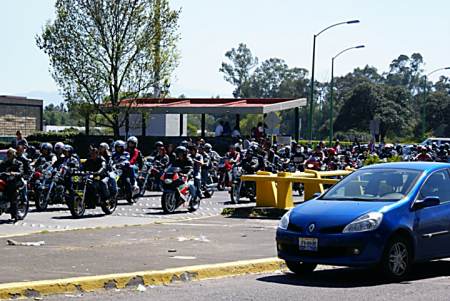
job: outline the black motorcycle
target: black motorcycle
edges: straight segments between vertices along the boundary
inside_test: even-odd
[[[27,193],[27,185],[26,181],[19,176],[8,173],[0,173],[0,215],[4,213],[9,213],[12,219],[17,220],[23,220],[26,216],[28,212],[29,208],[29,203]],[[16,194],[15,206],[8,197],[6,193],[6,186],[12,183],[16,183],[16,187],[15,196]]]
[[[139,192],[140,197],[144,196],[146,191],[160,191],[161,189],[160,185],[159,178],[161,174],[161,170],[164,168],[157,162],[155,162],[153,157],[149,157],[145,162],[140,172],[137,180],[140,191]]]
[[[74,187],[74,196],[68,204],[71,215],[76,218],[80,218],[84,216],[86,209],[94,209],[100,206],[103,212],[107,215],[113,214],[117,207],[117,196],[109,194],[111,195],[106,199],[102,201],[99,184],[100,186],[102,180],[100,176],[89,173],[80,173],[74,174],[72,178]]]
[[[67,175],[67,170],[66,166],[62,166],[58,169],[56,169],[51,166],[48,166],[40,172],[39,178],[35,184],[35,190],[34,194],[36,210],[41,211],[45,211],[48,207],[49,204],[66,204],[66,184],[65,177],[69,175]]]
[[[118,194],[117,195],[117,199],[125,199],[129,204],[133,204],[137,202],[139,198],[140,190],[134,191],[133,186],[131,182],[130,176],[127,174],[130,172],[135,172],[127,165],[117,164],[119,165],[114,166],[112,174],[113,174],[115,179],[117,183]]]

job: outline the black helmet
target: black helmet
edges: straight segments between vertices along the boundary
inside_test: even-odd
[[[50,152],[54,149],[53,148],[52,144],[51,144],[47,142],[48,143],[42,143],[40,148],[42,152],[42,150],[48,150],[46,151]]]
[[[180,154],[185,154],[186,156],[187,152],[187,148],[183,146],[178,146],[175,150],[175,154],[179,155]]]
[[[74,149],[71,145],[67,144],[65,145],[64,146],[64,151],[65,151],[71,154],[74,152]]]

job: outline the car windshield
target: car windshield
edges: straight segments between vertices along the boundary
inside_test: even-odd
[[[405,169],[376,169],[365,169],[357,171],[353,173],[331,188],[319,199],[324,200],[343,200],[366,201],[378,201],[395,202],[405,197],[413,187],[422,171]]]

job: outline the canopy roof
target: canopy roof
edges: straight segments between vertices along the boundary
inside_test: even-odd
[[[166,98],[162,99],[152,98],[143,98],[139,99],[131,99],[122,101],[121,106],[127,107],[131,104],[131,110],[136,111],[148,110],[155,114],[263,114],[297,108],[306,106],[306,98],[297,99],[291,98],[264,98],[260,99],[250,98],[243,99],[225,98]]]

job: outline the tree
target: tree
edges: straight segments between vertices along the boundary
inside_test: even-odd
[[[93,107],[103,118],[108,126],[112,128],[115,136],[119,136],[119,129],[125,122],[124,116],[138,97],[152,92],[159,84],[161,80],[167,81],[176,64],[175,45],[177,34],[179,11],[169,10],[166,0],[124,0],[120,1],[98,0],[56,0],[56,19],[45,26],[42,35],[37,37],[37,45],[49,56],[53,78],[62,90],[65,100],[71,103],[86,103]],[[124,91],[131,94],[131,100],[126,102],[119,95]],[[159,26],[155,26],[155,22],[159,22]]]
[[[235,90],[233,92],[233,96],[237,98],[241,97],[241,93],[242,85],[249,79],[251,70],[258,64],[258,59],[252,55],[251,51],[245,44],[241,43],[237,49],[233,48],[225,53],[226,58],[229,60],[229,63],[223,62],[221,68],[219,69],[224,75],[225,80],[235,86]]]
[[[341,110],[335,122],[334,126],[336,130],[346,131],[353,130],[368,131],[370,120],[375,119],[380,120],[380,133],[383,139],[386,135],[397,136],[395,137],[411,135],[413,127],[411,116],[409,93],[404,87],[393,87],[366,82],[358,85],[354,88],[349,98],[345,101]]]

